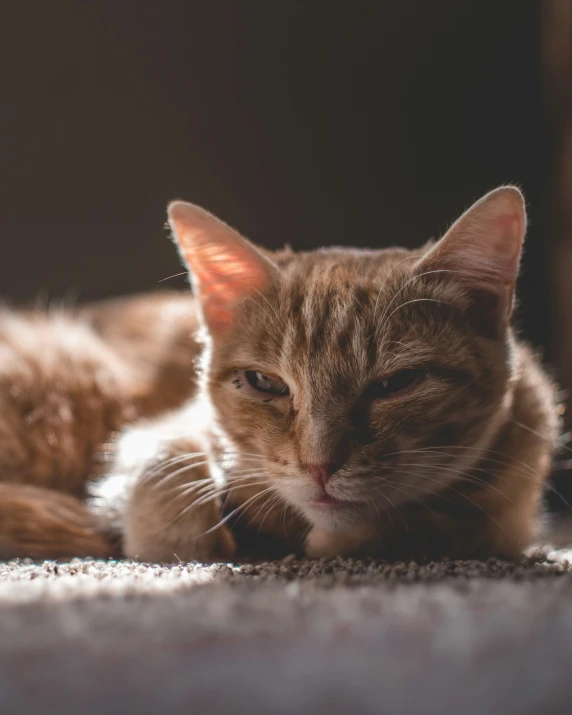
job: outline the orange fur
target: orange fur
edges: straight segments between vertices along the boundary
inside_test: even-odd
[[[418,251],[329,249],[307,253],[260,251],[209,213],[178,201],[170,210],[171,224],[199,300],[179,295],[150,296],[95,306],[56,316],[5,314],[0,321],[0,380],[4,394],[0,418],[0,480],[12,491],[0,516],[0,544],[5,555],[85,554],[91,537],[95,556],[101,554],[101,538],[120,542],[126,555],[147,560],[228,559],[236,553],[241,524],[249,526],[264,539],[282,542],[286,550],[304,548],[311,557],[350,553],[395,557],[516,555],[536,536],[541,514],[541,498],[559,431],[554,389],[532,352],[516,338],[510,325],[514,286],[526,220],[520,192],[507,186],[486,196],[459,219],[441,241]],[[78,500],[62,509],[57,496],[38,500],[31,488],[59,490]],[[412,374],[410,388],[386,395],[387,379]],[[263,385],[284,386],[285,392],[261,393],[248,382],[258,372]],[[94,479],[89,516],[81,504],[88,479]],[[97,457],[110,439],[112,456],[100,471]]]

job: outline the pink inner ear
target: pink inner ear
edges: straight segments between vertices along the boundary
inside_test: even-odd
[[[200,250],[194,252],[191,269],[195,277],[200,297],[202,301],[205,319],[210,328],[214,330],[222,330],[231,326],[233,321],[233,310],[242,300],[262,290],[268,282],[268,272],[265,266],[253,265],[252,259],[246,260],[235,254],[229,253],[203,260]]]
[[[210,330],[221,331],[232,326],[235,307],[247,297],[259,293],[267,285],[275,266],[250,243],[227,225],[199,207],[181,202],[176,202],[169,207],[170,222],[181,254],[189,268],[193,285],[202,304],[204,319]]]
[[[524,236],[526,219],[522,194],[513,187],[503,187],[490,193],[477,202],[460,217],[425,258],[432,262],[443,261],[455,265],[468,276],[478,280],[479,276],[495,277],[503,282],[512,283],[516,277],[520,253]]]
[[[507,267],[511,275],[510,277],[514,280],[514,273],[520,253],[522,245],[523,226],[520,217],[516,214],[501,215],[493,219],[491,228],[494,238],[496,239],[494,248],[497,253],[500,261],[503,256],[507,263]]]
[[[523,197],[515,187],[502,187],[487,195],[477,202],[456,221],[442,239],[420,260],[419,267],[425,271],[443,271],[444,279],[461,281],[476,296],[480,296],[478,302],[480,306],[489,305],[485,312],[498,313],[499,318],[506,319],[510,313],[518,270],[519,259],[525,232],[526,220]]]

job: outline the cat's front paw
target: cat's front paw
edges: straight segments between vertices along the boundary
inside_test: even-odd
[[[179,436],[173,422],[179,420],[186,426],[191,420],[188,411],[158,421],[133,426],[125,431],[116,444],[116,453],[107,475],[91,487],[91,508],[101,532],[112,534],[121,541],[123,554],[127,557],[142,561],[169,563],[194,561],[213,562],[230,560],[237,554],[235,540],[225,523],[220,501],[225,491],[225,485],[214,481],[202,442]]]
[[[236,554],[236,543],[229,529],[224,525],[211,529],[217,522],[210,519],[208,525],[204,523],[204,529],[197,528],[199,523],[194,524],[192,528],[170,528],[164,525],[154,533],[148,527],[138,528],[131,523],[126,530],[123,545],[123,551],[126,557],[148,562],[165,563],[198,561],[206,563],[223,562],[232,560]]]
[[[223,561],[230,561],[236,556],[237,548],[234,537],[226,525],[222,524],[210,532],[203,535],[198,535],[194,539],[185,541],[181,548],[177,548],[177,556],[183,561],[200,561],[208,563]]]
[[[126,556],[142,561],[167,563],[197,561],[208,563],[231,560],[236,555],[236,543],[230,531],[222,521],[223,517],[218,503],[214,500],[204,504],[191,504],[184,508],[173,509],[174,505],[168,500],[164,500],[144,488],[135,490],[133,498],[127,509],[124,528],[123,550]]]

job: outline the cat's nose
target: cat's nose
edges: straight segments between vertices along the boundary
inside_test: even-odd
[[[331,477],[336,468],[334,464],[308,464],[306,466],[312,478],[320,487],[324,488]]]

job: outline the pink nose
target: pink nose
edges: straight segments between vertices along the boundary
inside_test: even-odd
[[[307,468],[314,481],[316,482],[318,486],[324,488],[327,483],[335,470],[331,464],[321,464],[317,465],[307,465]]]

